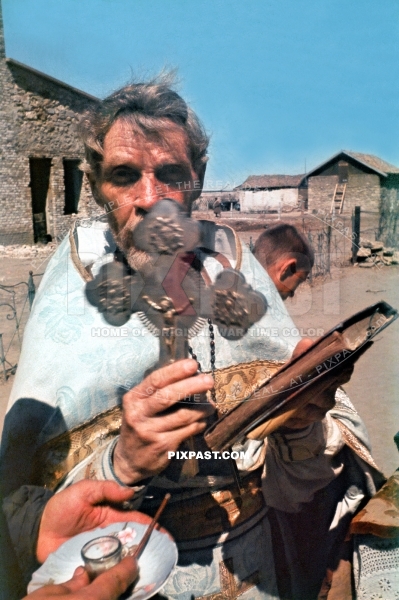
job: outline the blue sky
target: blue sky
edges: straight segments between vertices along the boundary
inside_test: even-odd
[[[164,66],[177,68],[180,80],[179,89],[198,113],[212,137],[206,187],[232,186],[242,182],[249,174],[278,173],[295,174],[314,167],[341,149],[371,153],[399,166],[399,0],[25,0],[2,0],[7,55],[97,96],[104,96],[136,75],[140,77],[156,73]]]

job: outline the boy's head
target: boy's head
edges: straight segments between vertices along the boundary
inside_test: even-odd
[[[267,271],[274,283],[283,300],[289,297],[293,297],[298,286],[305,281],[313,266],[314,262],[314,253],[310,245],[304,236],[293,226],[287,224],[282,223],[273,226],[260,235],[255,245],[254,254],[257,259]]]

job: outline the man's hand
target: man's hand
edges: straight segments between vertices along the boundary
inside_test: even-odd
[[[327,412],[333,408],[335,403],[335,393],[338,387],[348,382],[353,372],[353,365],[349,364],[340,370],[334,369],[330,375],[324,378],[321,391],[316,389],[309,392],[313,394],[311,401],[301,408],[296,411],[295,415],[284,423],[284,428],[293,429],[302,429],[317,421],[322,421]],[[311,346],[315,342],[310,339],[304,337],[296,346],[293,353],[292,358],[295,358]]]
[[[204,393],[212,388],[214,383],[212,376],[204,374],[196,375],[198,366],[195,360],[185,359],[155,371],[123,397],[123,417],[120,437],[114,451],[114,469],[120,480],[127,484],[132,484],[162,471],[169,464],[168,451],[176,451],[182,442],[191,436],[201,433],[206,428],[206,419],[213,410],[212,405],[206,403]],[[188,406],[178,402],[191,396],[198,397],[201,403]]]
[[[116,482],[85,480],[75,484],[56,494],[49,500],[44,510],[40,523],[36,555],[39,562],[43,563],[49,554],[54,551],[63,543],[72,537],[82,532],[99,527],[104,527],[111,523],[131,520],[145,524],[152,520],[148,516],[136,511],[123,511],[109,505],[112,504],[120,504],[130,499],[133,495],[133,490],[119,486]]]
[[[62,584],[47,585],[25,597],[23,600],[52,600],[58,598],[66,598],[69,600],[117,600],[120,596],[127,588],[131,584],[136,580],[138,574],[137,563],[133,557],[126,557],[118,564],[99,576],[91,583],[88,575],[83,567],[78,567],[70,580]]]

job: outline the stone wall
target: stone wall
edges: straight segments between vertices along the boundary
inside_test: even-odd
[[[26,69],[14,62],[6,61],[6,68],[9,73],[9,78],[10,85],[5,89],[14,114],[17,135],[14,142],[17,151],[39,156],[58,156],[73,157],[82,156],[82,145],[77,134],[76,127],[81,113],[96,101],[88,96],[81,94],[68,86],[57,83],[30,70]]]
[[[350,211],[350,213],[355,206],[361,206],[362,210],[373,211],[378,212],[380,208],[381,195],[380,178],[377,174],[357,174],[355,175],[349,174],[348,182],[346,191],[344,207],[346,212]]]
[[[383,181],[383,185],[381,189],[381,207],[379,225],[378,239],[383,241],[385,245],[399,248],[399,174],[391,174]]]
[[[29,211],[26,192],[20,182],[26,180],[26,171],[24,161],[20,160],[14,144],[16,134],[15,121],[15,110],[8,100],[8,95],[12,84],[5,59],[4,36],[1,9],[0,4],[0,243],[13,243],[15,234],[15,241],[28,242],[32,241],[32,217]],[[10,213],[13,218],[10,220]]]
[[[309,177],[308,182],[308,209],[310,212],[314,210],[330,211],[331,204],[336,184],[338,183],[338,175],[333,175],[329,176],[321,176]]]
[[[349,173],[343,208],[343,214],[351,214],[355,206],[361,206],[363,210],[375,211],[378,212],[380,207],[380,179],[378,175],[368,174],[355,174]],[[330,212],[335,187],[338,182],[338,175],[331,175],[329,176],[321,176],[309,177],[308,186],[308,208],[310,211],[315,210],[321,210]]]
[[[51,159],[50,177],[46,203],[47,233],[53,238],[59,239],[68,229],[73,216],[64,214],[65,200],[64,168],[63,159],[83,159],[83,147],[76,130],[76,126],[80,116],[88,106],[96,102],[94,98],[13,61],[5,59],[0,6],[0,209],[0,244],[33,243],[33,224],[30,158]],[[84,177],[78,207],[78,215],[89,216],[103,213],[95,203]]]

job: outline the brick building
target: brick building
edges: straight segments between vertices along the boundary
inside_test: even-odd
[[[83,148],[76,131],[76,127],[79,117],[89,105],[98,102],[96,98],[14,60],[6,57],[2,16],[0,0],[0,223],[0,244],[30,243],[63,237],[69,228],[73,214],[84,216],[98,214],[100,210],[95,203],[86,180],[78,167],[83,155]]]
[[[317,167],[308,172],[306,176],[308,188],[308,211],[320,210],[342,214],[351,214],[355,205],[360,206],[364,210],[382,213],[385,204],[394,202],[394,207],[397,211],[399,190],[399,168],[394,166],[375,156],[356,152],[341,151]]]

